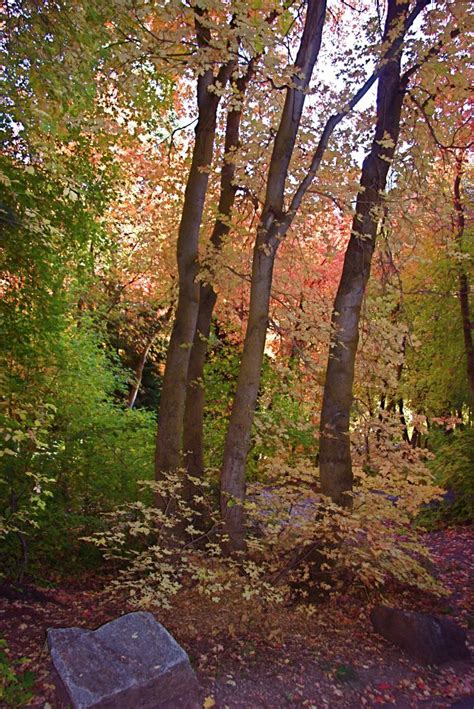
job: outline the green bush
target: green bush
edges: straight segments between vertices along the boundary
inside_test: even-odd
[[[261,479],[265,474],[270,461],[281,454],[282,447],[286,449],[285,465],[297,465],[301,457],[314,456],[316,443],[315,426],[311,419],[313,411],[311,405],[302,403],[299,394],[298,375],[289,368],[280,366],[270,356],[265,356],[252,434],[252,442],[246,465],[247,480]],[[241,355],[240,349],[235,344],[218,341],[217,346],[211,336],[211,349],[205,369],[206,403],[204,428],[206,464],[210,469],[215,469],[221,463],[230,414],[230,405],[233,399]]]
[[[21,666],[27,661],[25,657],[13,662],[7,654],[7,646],[6,641],[0,638],[0,706],[10,708],[23,707],[30,701],[33,696],[32,688],[35,681],[35,674],[30,671],[21,671]]]
[[[29,570],[33,571],[43,564],[63,569],[71,568],[75,563],[89,565],[98,559],[78,538],[101,528],[100,514],[126,501],[139,499],[138,481],[153,476],[153,453],[156,422],[153,413],[142,410],[130,410],[124,405],[127,374],[107,355],[101,339],[92,329],[69,327],[59,337],[47,373],[40,368],[30,370],[28,381],[14,393],[5,391],[4,404],[0,411],[0,516],[0,556],[2,572],[11,574],[28,546]]]
[[[463,430],[457,429],[442,437],[437,439],[438,444],[431,467],[436,481],[440,486],[453,493],[453,499],[445,502],[435,509],[434,514],[436,518],[447,521],[466,523],[474,522],[474,428],[467,428]]]

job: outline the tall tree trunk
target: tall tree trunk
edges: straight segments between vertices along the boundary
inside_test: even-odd
[[[165,472],[179,469],[181,462],[183,424],[189,357],[196,327],[199,299],[199,284],[196,279],[198,272],[198,243],[208,182],[209,169],[213,156],[218,106],[220,98],[220,90],[216,93],[211,90],[217,83],[225,85],[235,64],[231,60],[222,66],[216,78],[211,68],[207,70],[198,78],[197,87],[198,121],[196,127],[192,161],[185,191],[181,220],[178,233],[177,256],[179,284],[178,302],[168,349],[160,404],[155,462],[155,475],[158,480]],[[198,42],[201,47],[208,47],[211,32],[199,21],[198,13],[204,14],[196,9],[196,26]]]
[[[332,321],[333,327],[325,381],[320,429],[320,471],[322,492],[338,504],[350,507],[352,500],[351,493],[353,481],[350,447],[349,424],[355,363],[359,334],[360,311],[368,280],[378,227],[382,213],[382,197],[386,184],[386,179],[398,140],[401,110],[405,91],[400,74],[401,56],[399,52],[385,63],[380,74],[377,95],[377,113],[375,133],[371,148],[363,163],[360,186],[350,238],[345,256],[342,274],[333,308]],[[384,42],[407,15],[408,3],[389,0],[384,35]]]
[[[471,404],[474,405],[474,349],[472,333],[472,325],[470,313],[469,294],[469,282],[468,277],[461,263],[458,272],[458,294],[460,306],[462,322],[468,381],[470,392]],[[454,199],[456,238],[457,245],[462,253],[463,247],[463,241],[465,226],[465,219],[464,208],[461,195],[461,186],[464,156],[462,151],[459,151],[455,157]]]
[[[188,378],[183,428],[183,446],[187,475],[196,478],[201,478],[204,470],[204,455],[203,432],[205,396],[203,378],[213,311],[217,298],[217,294],[211,282],[201,282],[200,286],[199,305],[195,335],[188,368]],[[234,153],[240,145],[240,129],[242,114],[242,106],[227,114],[223,165],[221,173],[220,192],[217,217],[210,240],[213,248],[212,261],[221,249],[223,241],[230,229],[229,219],[232,213],[237,188],[234,182],[235,170]],[[243,101],[246,89],[254,70],[254,60],[250,60],[247,73],[235,82],[235,89],[239,103]],[[193,491],[193,485],[188,483],[188,497]],[[213,275],[211,261],[211,280]]]
[[[259,386],[267,326],[269,302],[274,261],[279,243],[288,231],[305,195],[315,178],[334,130],[370,90],[384,70],[385,66],[398,56],[402,49],[405,34],[430,0],[417,0],[413,8],[388,40],[390,44],[374,71],[339,111],[328,118],[323,130],[306,174],[295,190],[290,200],[288,209],[284,211],[284,189],[289,163],[293,150],[304,101],[304,88],[308,83],[319,50],[326,9],[324,0],[309,0],[304,31],[295,67],[300,70],[293,78],[292,87],[287,90],[285,104],[275,142],[267,180],[267,191],[253,256],[250,310],[237,388],[225,445],[221,479],[220,501],[221,513],[229,540],[229,550],[244,547],[244,531],[245,463],[250,441],[251,429]],[[404,75],[409,76],[419,65],[415,65]]]
[[[274,145],[268,174],[266,196],[253,254],[252,275],[249,316],[236,392],[225,444],[220,484],[220,506],[226,532],[229,538],[229,549],[241,549],[244,544],[244,512],[242,504],[245,496],[245,464],[250,442],[251,429],[260,381],[260,375],[266,335],[274,261],[279,243],[281,220],[283,216],[285,183],[299,127],[307,89],[320,48],[326,8],[325,0],[309,0],[304,29],[296,61],[292,84],[287,90],[284,106]]]

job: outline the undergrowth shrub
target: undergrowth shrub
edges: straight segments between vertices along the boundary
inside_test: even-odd
[[[41,368],[17,377],[16,391],[0,382],[0,575],[21,575],[27,564],[29,573],[43,574],[49,569],[67,571],[97,564],[101,557],[77,538],[103,528],[102,513],[127,500],[139,499],[138,481],[152,476],[156,420],[151,412],[127,409],[116,397],[126,387],[127,373],[108,357],[96,332],[78,331],[75,325],[62,333],[56,344],[56,355],[46,375]],[[2,399],[2,393],[9,388],[11,392]]]
[[[435,593],[444,593],[443,588],[430,573],[430,556],[413,524],[417,513],[427,500],[439,496],[441,490],[433,485],[431,474],[423,461],[414,462],[408,445],[400,447],[400,457],[392,455],[388,458],[380,451],[381,443],[379,439],[380,461],[373,457],[371,471],[367,472],[356,458],[354,466],[353,510],[342,509],[320,494],[318,482],[310,461],[301,460],[299,467],[285,467],[283,453],[274,461],[268,460],[267,481],[275,484],[253,486],[254,500],[250,513],[256,525],[264,528],[263,542],[259,540],[266,555],[273,554],[276,578],[282,578],[287,574],[291,582],[302,588],[303,595],[347,587],[371,590],[381,589],[389,579]]]
[[[463,430],[456,429],[448,435],[444,434],[435,448],[434,458],[430,465],[434,478],[439,486],[452,493],[449,499],[431,509],[431,517],[438,520],[456,523],[472,523],[474,519],[474,428],[469,427]]]
[[[209,483],[193,480],[193,498],[186,494],[189,486],[183,472],[146,485],[161,502],[159,508],[140,503],[122,505],[107,516],[107,528],[87,539],[105,552],[104,556],[120,565],[114,586],[126,591],[137,605],[157,604],[168,608],[182,587],[196,586],[199,592],[218,602],[232,589],[238,589],[244,599],[263,604],[281,602],[294,595],[311,596],[343,588],[365,589],[369,592],[379,589],[390,579],[433,593],[444,594],[444,589],[428,570],[430,559],[412,522],[420,507],[440,492],[433,484],[430,472],[422,459],[415,461],[410,446],[402,446],[389,465],[382,443],[384,437],[377,431],[379,454],[371,461],[370,474],[360,465],[355,465],[354,511],[341,509],[320,494],[312,462],[302,454],[297,460],[294,450],[283,446],[264,460],[260,474],[262,481],[250,484],[246,503],[248,530],[246,551],[229,557],[222,553],[224,538],[219,520],[209,510],[196,515],[196,504],[202,509],[209,492]]]
[[[8,561],[14,558],[11,554],[13,539],[20,551],[19,566],[19,577],[24,573],[28,560],[27,537],[40,526],[40,518],[53,494],[52,489],[55,479],[36,466],[36,458],[48,449],[48,437],[54,416],[54,406],[45,404],[41,410],[25,407],[15,412],[15,417],[9,416],[6,412],[0,411],[0,541],[4,547],[0,557],[3,562],[0,577],[8,568]],[[1,558],[7,551],[6,559]]]
[[[26,706],[33,696],[32,690],[36,677],[32,671],[22,669],[23,665],[28,661],[25,657],[15,661],[10,659],[7,646],[6,641],[0,638],[0,706],[10,708],[16,708]]]
[[[209,491],[209,483],[192,479],[194,494],[192,499],[187,499],[188,482],[182,472],[168,475],[159,482],[144,482],[143,487],[162,499],[164,509],[146,505],[141,502],[129,503],[119,507],[106,516],[107,524],[103,531],[87,537],[87,541],[104,550],[104,557],[119,564],[118,575],[112,586],[128,592],[130,599],[140,605],[155,604],[170,608],[174,596],[184,587],[197,586],[199,591],[218,603],[231,587],[238,587],[245,598],[249,599],[263,592],[274,601],[282,599],[282,594],[269,583],[266,564],[257,565],[252,557],[238,556],[232,559],[222,556],[220,523],[203,504]],[[197,505],[203,512],[196,512]]]

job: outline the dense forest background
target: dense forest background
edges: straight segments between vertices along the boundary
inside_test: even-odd
[[[390,577],[442,594],[418,536],[424,525],[472,523],[474,478],[474,356],[470,302],[474,245],[468,205],[472,199],[467,10],[465,2],[412,3],[278,2],[181,2],[8,0],[1,5],[0,194],[0,574],[11,579],[33,578],[37,581],[105,566],[133,596],[167,605],[185,584],[198,582],[204,593],[219,600],[232,583],[248,598],[280,600],[289,593],[383,586]]]

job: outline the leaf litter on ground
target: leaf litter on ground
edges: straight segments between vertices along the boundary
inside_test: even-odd
[[[468,663],[454,663],[436,667],[425,667],[417,664],[372,632],[369,619],[370,602],[357,595],[334,595],[319,603],[309,617],[301,607],[274,606],[263,613],[250,603],[245,604],[237,593],[229,595],[220,607],[191,589],[180,594],[174,609],[166,610],[150,608],[188,653],[203,689],[203,704],[205,708],[270,707],[399,707],[448,707],[457,700],[474,696],[474,670]],[[35,674],[34,695],[27,706],[57,709],[61,706],[51,673],[45,634],[48,627],[78,626],[94,628],[133,609],[124,597],[110,595],[103,590],[105,580],[96,574],[59,583],[56,588],[41,589],[29,588],[27,594],[0,594],[0,637],[5,638],[12,661],[27,658],[21,668]],[[473,614],[474,529],[466,527],[426,533],[426,540],[451,597],[441,599],[406,588],[387,588],[384,603],[450,617],[465,628],[473,645],[474,641]]]

